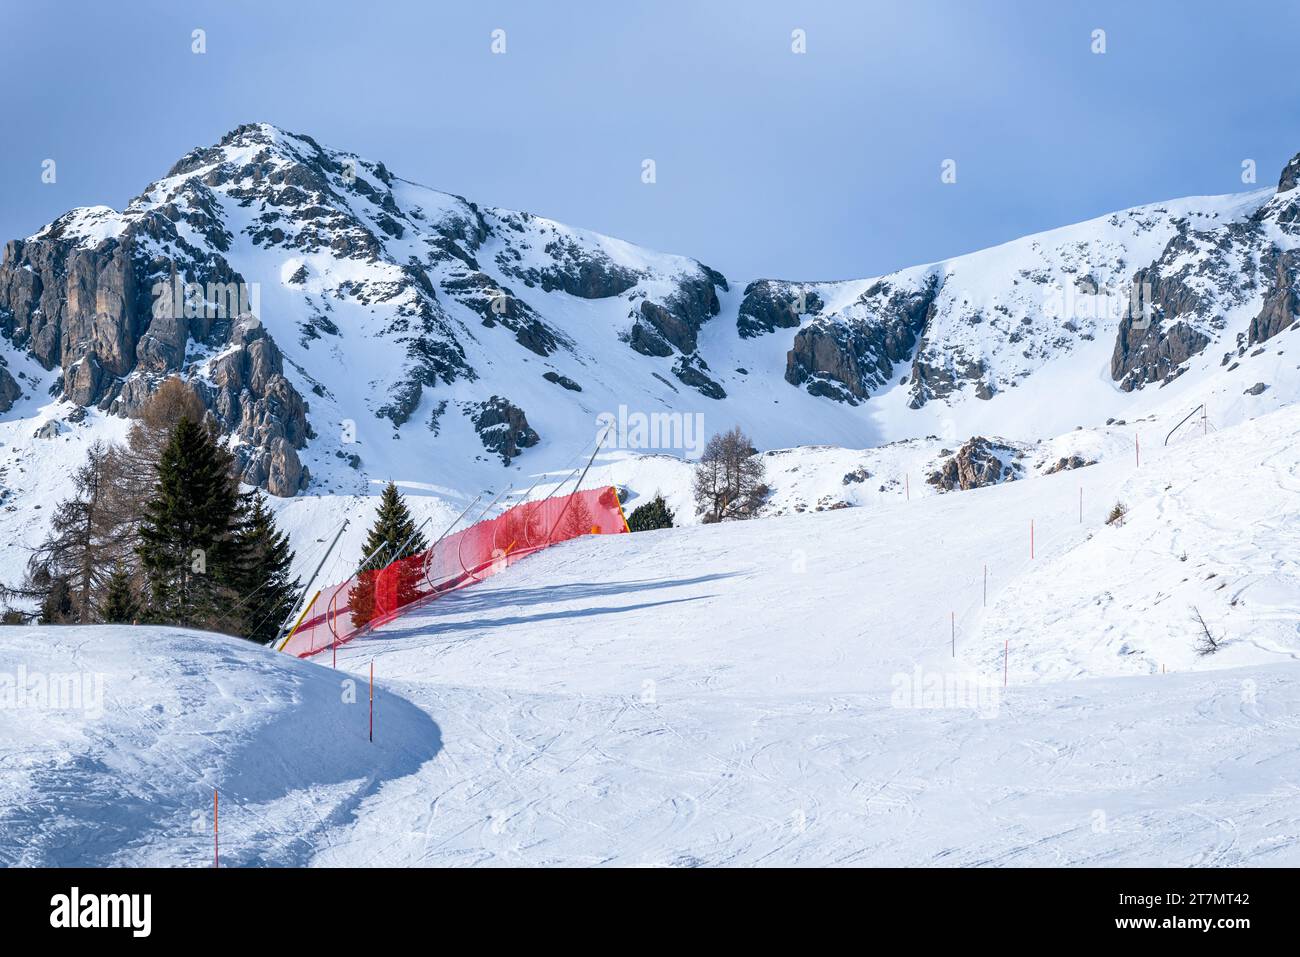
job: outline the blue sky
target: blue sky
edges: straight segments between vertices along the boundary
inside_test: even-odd
[[[0,83],[5,92],[5,141],[0,144],[0,240],[24,236],[72,206],[103,203],[119,208],[193,146],[210,143],[241,122],[266,120],[383,162],[399,175],[492,205],[522,209],[702,260],[739,281],[761,276],[801,279],[858,278],[971,250],[1142,202],[1242,189],[1241,162],[1253,158],[1265,185],[1300,148],[1300,72],[1293,68],[1300,4],[939,2],[675,2],[325,2],[0,0]],[[806,31],[807,54],[791,53],[791,30]],[[57,160],[57,183],[41,183],[41,162]],[[206,30],[207,54],[191,53],[193,29]],[[506,30],[506,54],[491,53],[491,31]],[[640,182],[645,158],[656,160],[657,183]],[[945,159],[956,160],[957,183],[940,182]],[[1091,53],[1091,33],[1106,30],[1106,53]]]

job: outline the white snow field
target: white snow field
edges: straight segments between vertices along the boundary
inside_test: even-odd
[[[335,673],[328,653],[303,663],[234,640],[149,627],[0,630],[0,671],[104,671],[104,712],[0,708],[0,862],[30,864],[211,864],[211,789],[222,792],[222,863],[345,865],[1300,865],[1300,406],[1220,430],[1144,450],[1141,466],[1114,456],[1092,467],[966,492],[740,523],[581,539],[537,555],[482,584],[432,603],[339,650]],[[375,743],[367,742],[366,682],[373,665],[376,683]],[[1199,656],[1196,607],[1221,650]],[[1117,500],[1130,508],[1122,528],[1103,521]],[[357,704],[341,701],[346,680],[356,681]]]

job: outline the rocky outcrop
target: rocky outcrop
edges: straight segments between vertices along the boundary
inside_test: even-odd
[[[558,346],[558,335],[528,304],[518,297],[507,287],[498,286],[483,272],[463,272],[443,280],[442,287],[459,302],[481,317],[483,326],[490,328],[501,325],[515,333],[516,341],[533,353],[545,357],[554,352]]]
[[[1129,306],[1120,320],[1110,370],[1121,389],[1128,392],[1152,383],[1165,384],[1185,371],[1187,361],[1202,352],[1225,327],[1227,311],[1246,304],[1257,294],[1262,277],[1261,267],[1277,257],[1276,249],[1267,241],[1267,229],[1254,219],[1210,229],[1194,229],[1185,221],[1176,222],[1177,230],[1156,262],[1134,272]]]
[[[92,356],[100,378],[92,382],[90,372],[83,373],[82,393],[73,400],[84,404],[98,402],[114,377],[126,375],[135,368],[137,340],[150,324],[151,302],[148,286],[142,281],[147,265],[136,261],[130,236],[121,240],[109,239],[94,248],[82,248],[73,242],[50,238],[7,242],[0,266],[0,320],[4,334],[20,347],[26,348],[46,369],[61,368],[70,381],[75,365]],[[60,223],[56,222],[50,235],[57,235]]]
[[[1096,460],[1088,460],[1077,454],[1060,457],[1056,462],[1044,470],[1042,474],[1047,475],[1055,474],[1062,471],[1078,469],[1096,464]]]
[[[797,328],[804,320],[805,316],[814,316],[821,312],[824,304],[817,292],[809,285],[768,280],[757,280],[746,287],[738,312],[737,327],[741,338],[753,338],[770,333],[779,328]]]
[[[639,320],[659,334],[661,338],[683,354],[689,354],[696,350],[698,333],[703,324],[719,312],[720,306],[713,281],[708,275],[680,279],[677,290],[665,298],[661,304],[643,299],[639,312]]]
[[[186,354],[192,343],[219,354],[205,378],[196,381],[197,391],[235,440],[244,480],[280,496],[296,494],[309,480],[295,450],[304,447],[308,433],[305,402],[284,376],[280,352],[253,317],[242,312],[247,285],[218,254],[202,256],[189,247],[166,215],[151,213],[97,244],[79,242],[75,213],[61,219],[32,240],[8,242],[0,269],[0,316],[5,334],[48,368],[62,368],[61,396],[80,406],[97,405],[120,415],[133,416],[160,381],[173,374],[192,378],[203,361],[192,362]],[[159,255],[157,243],[160,237],[194,257],[173,260]]]
[[[1294,189],[1300,181],[1300,154],[1291,159],[1281,173],[1277,190],[1279,193],[1288,191]]]
[[[1144,327],[1128,316],[1121,320],[1111,364],[1111,374],[1123,391],[1131,391],[1148,383],[1165,382],[1177,377],[1186,361],[1201,352],[1211,341],[1208,336],[1181,322],[1166,326],[1157,319]]]
[[[1252,345],[1269,339],[1291,326],[1296,320],[1298,315],[1296,290],[1297,280],[1300,276],[1300,250],[1289,250],[1274,257],[1272,272],[1272,285],[1267,289],[1260,313],[1252,320],[1248,332],[1248,343]]]
[[[4,365],[0,364],[0,413],[8,412],[22,395],[22,388]]]
[[[809,393],[856,404],[890,381],[895,365],[909,359],[928,318],[938,281],[931,279],[916,287],[896,287],[884,281],[875,284],[863,294],[855,305],[833,320],[822,318],[811,320],[795,335],[792,347],[787,354],[785,379],[792,384],[804,386]]]
[[[981,399],[990,399],[994,392],[985,380],[986,368],[982,358],[969,356],[959,347],[940,348],[937,343],[922,339],[912,366],[910,408],[919,409],[928,401],[937,398],[944,398],[961,388],[964,383],[975,382],[975,395]]]
[[[1211,341],[1208,335],[1178,317],[1200,315],[1206,306],[1201,286],[1189,283],[1185,274],[1163,275],[1158,265],[1138,270],[1133,279],[1135,289],[1150,290],[1150,298],[1143,294],[1140,308],[1128,308],[1120,320],[1111,363],[1112,377],[1123,391],[1131,391],[1149,383],[1166,382],[1178,375],[1186,361],[1201,352]],[[1184,236],[1173,239],[1163,258],[1168,259],[1187,250],[1191,242]]]
[[[497,214],[503,228],[523,234],[533,231],[539,232],[546,261],[544,265],[520,265],[523,256],[511,247],[501,250],[496,257],[497,266],[505,274],[517,278],[529,287],[539,287],[546,292],[558,290],[583,299],[600,299],[621,295],[634,287],[644,277],[635,270],[615,263],[608,255],[580,244],[573,238],[548,229],[551,224],[527,213],[502,211]]]
[[[726,393],[722,386],[709,376],[707,363],[697,355],[679,357],[672,369],[674,375],[685,384],[697,390],[706,397],[717,400],[725,398]]]
[[[568,377],[552,371],[548,371],[542,374],[544,379],[567,390],[577,392],[581,392],[582,388],[580,384]]]
[[[243,468],[243,480],[249,484],[265,487],[272,494],[288,497],[305,488],[310,477],[295,451],[304,447],[310,435],[306,404],[284,375],[281,352],[258,322],[238,325],[226,350],[207,365],[207,382],[200,381],[198,390],[223,426],[241,441],[235,449]]]
[[[529,426],[524,411],[503,397],[493,395],[485,402],[470,405],[466,411],[485,448],[490,452],[500,455],[503,464],[508,465],[524,449],[536,445],[540,440],[538,434]]]
[[[928,476],[927,482],[942,491],[967,490],[1014,480],[1020,477],[1019,451],[1011,446],[993,441],[981,436],[975,436],[963,445],[934,472]]]

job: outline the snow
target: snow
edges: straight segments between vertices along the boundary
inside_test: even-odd
[[[1194,230],[1244,221],[1270,202],[1273,190],[1148,205],[875,279],[801,284],[836,322],[870,317],[862,296],[881,279],[900,289],[942,280],[939,317],[930,333],[948,356],[982,360],[997,393],[983,401],[966,389],[913,410],[907,364],[857,407],[813,396],[783,380],[793,329],[741,340],[735,323],[746,282],[731,281],[698,343],[728,398],[708,401],[624,342],[632,309],[703,273],[699,262],[393,178],[401,238],[378,225],[388,211],[332,174],[341,209],[384,239],[376,261],[248,241],[268,206],[212,190],[211,210],[234,240],[224,258],[250,281],[316,434],[302,454],[315,479],[305,494],[271,502],[307,580],[345,519],[350,523],[311,586],[340,582],[354,571],[382,484],[395,480],[429,537],[571,482],[609,419],[660,413],[709,435],[740,424],[760,446],[770,492],[758,521],[703,527],[693,511],[688,443],[616,441],[598,452],[583,487],[618,486],[630,511],[661,493],[675,512],[678,529],[571,541],[407,615],[317,661],[303,662],[233,638],[160,627],[0,628],[0,698],[28,680],[75,675],[92,704],[56,709],[26,699],[0,710],[0,864],[208,864],[212,789],[221,793],[223,863],[276,865],[811,864],[1300,864],[1297,728],[1300,723],[1300,326],[1241,352],[1235,343],[1261,305],[1262,286],[1228,290],[1193,321],[1215,340],[1170,382],[1123,393],[1111,377],[1116,291],[1190,223],[1186,265],[1214,255]],[[48,399],[58,376],[4,339],[0,359],[24,391],[0,424],[0,580],[15,584],[91,441],[124,438],[127,421]],[[462,265],[433,255],[430,224],[470,229],[480,214],[495,230],[475,255],[484,276],[534,309],[561,345],[542,358],[443,293],[434,338],[454,338],[477,375],[429,386],[403,426],[376,415],[409,371],[404,313],[416,300],[400,264],[426,260],[435,285]],[[39,233],[94,246],[165,203],[188,207],[197,184],[219,164],[287,167],[317,146],[265,124],[272,146],[228,144],[204,167],[157,181],[122,214],[102,206],[73,211]],[[520,282],[516,271],[546,270],[567,245],[606,257],[636,280],[624,295],[588,300]],[[1005,446],[1018,465],[1015,482],[945,494],[925,479],[975,434]],[[504,467],[460,411],[497,394],[523,407],[542,441]],[[376,190],[383,170],[349,153],[325,151]],[[1069,330],[1057,302],[1088,274],[1104,291],[1077,295]],[[373,664],[378,691],[375,743],[367,739],[366,687]],[[1283,249],[1295,243],[1266,216],[1262,234]],[[1096,465],[1045,475],[1059,459],[1077,455]],[[545,381],[545,371],[575,379],[581,393]],[[1104,521],[1117,501],[1129,506],[1123,525]],[[1220,648],[1206,656],[1199,616]],[[306,332],[322,316],[335,331]]]
[[[1300,863],[1297,732],[1300,728],[1300,576],[1296,503],[1300,409],[1291,406],[1234,427],[1151,448],[1140,465],[1116,457],[1092,467],[967,492],[888,500],[875,506],[573,541],[534,556],[484,583],[429,604],[339,649],[337,673],[326,655],[304,663],[231,639],[152,628],[9,629],[0,634],[5,659],[37,671],[106,673],[104,716],[0,710],[0,760],[20,773],[0,776],[0,847],[21,847],[22,863],[207,863],[212,845],[201,824],[214,786],[222,792],[222,858],[230,862],[341,865],[1293,865]],[[373,748],[365,739],[364,687],[372,666],[380,693]],[[1195,603],[1224,645],[1216,655],[1196,656]],[[361,706],[339,705],[340,681],[352,677],[362,689]],[[1124,527],[1104,524],[1115,500],[1131,506]],[[59,824],[45,837],[19,807]]]
[[[217,790],[222,864],[287,866],[307,863],[341,817],[389,778],[408,776],[440,749],[439,727],[428,715],[381,688],[377,701],[384,714],[385,737],[372,744],[368,739],[366,683],[360,682],[349,705],[338,675],[235,638],[169,628],[120,626],[0,629],[4,665],[0,675],[0,764],[0,864],[8,866],[121,866],[147,861],[160,867],[212,864],[213,788]],[[39,702],[36,688],[69,689]]]

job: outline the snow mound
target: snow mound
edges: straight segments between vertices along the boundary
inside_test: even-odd
[[[213,860],[213,789],[218,790],[221,865],[297,865],[308,859],[325,832],[349,819],[357,804],[385,780],[410,774],[441,748],[439,728],[427,714],[384,690],[376,690],[376,742],[369,742],[367,681],[225,636],[163,627],[70,626],[1,629],[0,716],[0,866],[205,866]]]

